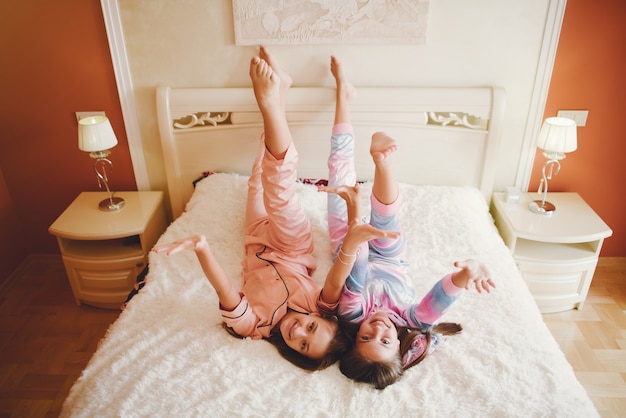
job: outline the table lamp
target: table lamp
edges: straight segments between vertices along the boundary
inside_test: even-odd
[[[109,197],[103,200],[99,204],[100,210],[111,212],[118,211],[123,207],[125,202],[122,198],[113,196],[108,184],[108,179],[106,171],[107,165],[112,171],[112,162],[107,158],[110,154],[110,149],[117,145],[118,142],[108,118],[104,116],[89,116],[79,120],[78,125],[78,141],[79,149],[89,153],[90,157],[95,159],[94,167],[98,180],[98,184],[100,188],[105,187]]]
[[[529,208],[532,212],[540,214],[552,214],[556,209],[555,205],[550,202],[546,201],[548,189],[548,181],[560,171],[560,161],[565,157],[565,153],[571,152],[577,150],[577,138],[576,125],[574,121],[570,119],[561,117],[552,117],[545,120],[540,131],[538,142],[538,147],[543,150],[543,155],[547,160],[542,168],[542,178],[539,185],[538,193],[543,195],[541,200],[534,200],[529,203]]]

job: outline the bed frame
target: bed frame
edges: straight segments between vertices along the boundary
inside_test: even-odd
[[[335,365],[311,374],[283,360],[268,342],[234,338],[222,329],[217,297],[192,251],[171,255],[150,253],[150,268],[143,287],[112,326],[66,400],[61,417],[120,416],[430,416],[489,417],[516,416],[600,416],[544,322],[540,312],[509,251],[498,234],[487,206],[491,195],[503,100],[501,88],[360,88],[352,106],[353,123],[357,136],[357,175],[367,181],[373,170],[368,150],[372,132],[383,129],[399,140],[399,150],[393,164],[398,167],[404,204],[400,214],[406,239],[409,274],[419,296],[425,294],[439,278],[451,271],[453,260],[472,258],[486,261],[498,286],[488,295],[470,291],[446,313],[445,321],[462,323],[465,330],[442,345],[424,364],[405,373],[401,381],[381,391],[347,380]],[[261,119],[251,89],[173,89],[165,87],[158,90],[158,111],[171,205],[175,219],[158,241],[164,243],[203,233],[227,275],[240,284],[244,242],[244,219],[247,179],[262,130]],[[300,177],[325,178],[330,134],[334,111],[334,88],[291,88],[287,114],[300,157]],[[320,288],[332,263],[328,231],[326,197],[310,185],[297,184],[298,197],[312,224],[317,269],[312,276]],[[205,171],[225,171],[239,174],[213,175],[193,187],[191,183]],[[362,207],[367,207],[371,182],[363,184]]]
[[[478,88],[359,88],[351,106],[352,121],[357,138],[356,161],[358,180],[369,180],[373,172],[368,151],[370,134],[383,130],[398,139],[400,153],[411,157],[399,159],[396,166],[399,181],[413,184],[476,186],[489,201],[493,188],[501,120],[504,107],[504,92],[500,87]],[[262,129],[262,119],[251,88],[174,89],[168,86],[157,89],[157,108],[170,205],[174,219],[181,214],[193,190],[192,182],[206,171],[229,172],[248,174]],[[300,156],[299,177],[324,178],[328,175],[326,163],[335,104],[335,88],[292,88],[288,94],[287,117]]]

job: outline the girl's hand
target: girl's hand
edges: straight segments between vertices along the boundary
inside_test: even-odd
[[[179,240],[166,244],[156,246],[151,250],[156,253],[164,253],[168,256],[182,251],[191,249],[195,250],[199,250],[207,245],[206,238],[204,235],[198,235]]]
[[[344,251],[352,253],[363,243],[375,239],[380,239],[384,238],[391,239],[396,239],[400,237],[400,233],[396,231],[386,231],[378,229],[367,223],[363,223],[360,219],[356,218],[350,224],[342,245]]]
[[[347,210],[347,221],[349,225],[354,220],[360,217],[359,198],[359,185],[358,183],[353,186],[349,186],[345,185],[336,187],[318,186],[318,191],[321,192],[333,193],[337,195],[345,201]]]
[[[357,183],[353,186],[344,185],[336,187],[330,187],[321,185],[317,187],[318,192],[335,193],[350,205],[354,201],[355,205],[358,200],[359,188],[359,183]]]
[[[454,263],[455,267],[462,269],[452,274],[452,282],[457,286],[469,290],[473,285],[480,294],[483,290],[489,293],[491,289],[496,287],[491,277],[491,273],[486,265],[475,260],[467,260],[463,261],[458,261]]]

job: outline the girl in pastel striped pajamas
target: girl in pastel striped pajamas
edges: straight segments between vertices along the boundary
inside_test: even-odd
[[[328,160],[329,185],[318,190],[328,192],[328,213],[329,231],[335,261],[326,282],[344,283],[337,301],[337,314],[342,324],[352,324],[358,327],[354,348],[341,360],[340,368],[345,375],[358,381],[368,382],[381,389],[396,381],[406,369],[420,362],[438,343],[437,333],[453,334],[462,330],[459,324],[437,324],[438,320],[458,298],[462,290],[474,286],[480,292],[489,290],[494,284],[486,267],[475,260],[457,261],[454,266],[460,269],[449,274],[435,284],[425,297],[419,300],[408,276],[408,264],[405,258],[405,243],[399,222],[401,199],[398,185],[391,166],[391,155],[396,149],[396,140],[381,132],[374,133],[369,150],[376,168],[372,189],[370,223],[362,222],[359,215],[358,194],[354,164],[354,139],[349,113],[349,101],[354,89],[346,80],[339,62],[333,57],[331,61],[331,71],[337,82],[336,114],[331,139],[331,152]],[[337,296],[324,293],[327,301]]]

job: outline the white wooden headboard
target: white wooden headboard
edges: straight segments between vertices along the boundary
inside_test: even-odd
[[[384,131],[398,139],[399,149],[395,161],[399,180],[406,183],[420,184],[475,186],[481,190],[488,202],[493,188],[501,119],[504,107],[504,91],[500,88],[403,88],[359,88],[351,106],[352,121],[356,135],[356,164],[358,180],[371,180],[373,165],[368,152],[371,134],[377,131]],[[206,171],[230,172],[249,174],[262,129],[262,120],[251,88],[214,88],[180,89],[161,87],[157,91],[157,112],[171,207],[174,219],[180,215],[193,191],[192,182]],[[288,98],[287,116],[299,155],[299,177],[326,178],[329,143],[334,114],[335,88],[291,88]]]

